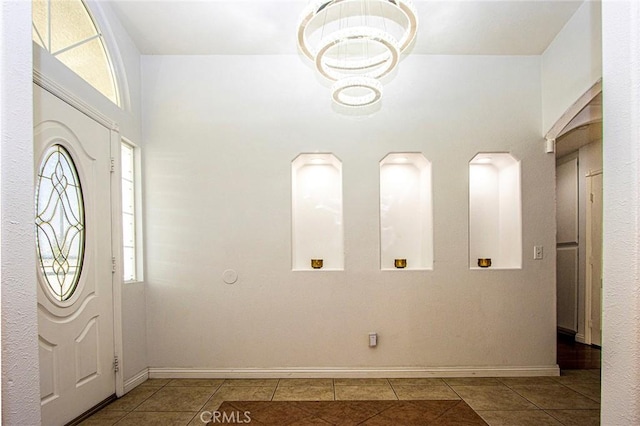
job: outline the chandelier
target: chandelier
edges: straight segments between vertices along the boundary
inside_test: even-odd
[[[381,79],[392,74],[397,67],[400,55],[412,44],[417,32],[417,13],[410,0],[317,0],[312,2],[304,12],[298,26],[298,46],[301,53],[314,63],[319,74],[325,79],[333,83],[331,90],[333,102],[342,107],[359,108],[374,105],[380,101],[383,93]]]

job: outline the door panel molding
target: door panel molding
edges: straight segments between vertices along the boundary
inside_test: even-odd
[[[35,149],[37,153],[45,151],[45,146],[59,144],[68,149],[78,171],[84,199],[86,237],[83,268],[76,292],[68,301],[60,302],[46,297],[48,289],[38,285],[38,309],[41,362],[46,364],[41,375],[45,386],[42,403],[50,423],[64,423],[92,406],[118,392],[118,375],[121,381],[122,371],[114,372],[112,359],[117,355],[121,358],[122,344],[116,341],[122,339],[121,320],[116,321],[115,314],[120,312],[121,293],[114,290],[121,285],[121,277],[112,272],[112,259],[115,245],[120,243],[120,233],[113,223],[113,217],[117,215],[112,204],[114,188],[112,157],[120,151],[114,150],[113,139],[118,140],[117,126],[105,126],[104,120],[97,120],[85,111],[81,111],[44,87],[35,87],[34,91],[36,106]],[[44,348],[41,341],[49,343]],[[40,285],[44,277],[39,276]],[[40,167],[41,159],[35,166]]]
[[[89,303],[90,303],[97,297],[95,293],[89,293],[85,298],[80,307],[74,312],[70,315],[57,315],[51,312],[45,307],[42,304],[38,303],[38,313],[44,316],[50,321],[60,324],[68,323],[73,321],[83,314]]]
[[[109,118],[87,103],[82,100],[62,86],[50,78],[43,74],[38,70],[34,68],[33,71],[33,82],[37,85],[89,117],[107,128],[111,130],[119,131],[119,127],[118,123]]]
[[[110,129],[111,148],[113,169],[116,173],[111,173],[111,184],[112,256],[117,260],[113,278],[114,342],[114,356],[120,360],[120,367],[116,374],[116,393],[118,397],[124,395],[124,385],[123,366],[125,362],[123,354],[122,307],[122,278],[123,274],[122,265],[122,235],[115,230],[121,229],[121,191],[119,179],[114,180],[117,173],[121,170],[120,149],[121,134],[119,124],[79,98],[64,87],[34,68],[33,73],[33,83],[50,93],[95,121]]]

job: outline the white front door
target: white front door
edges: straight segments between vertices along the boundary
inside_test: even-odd
[[[36,204],[36,241],[38,256],[38,313],[42,422],[46,425],[61,425],[73,419],[115,393],[114,350],[114,328],[112,274],[111,187],[111,137],[108,129],[46,91],[34,85],[34,129]]]

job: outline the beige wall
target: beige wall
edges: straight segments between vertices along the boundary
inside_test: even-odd
[[[554,156],[544,153],[541,136],[541,82],[539,57],[413,56],[404,59],[397,78],[387,86],[382,109],[371,117],[355,118],[338,115],[331,108],[327,91],[297,56],[143,57],[145,161],[148,348],[151,369],[170,368],[177,375],[194,368],[221,373],[251,367],[262,373],[280,369],[345,369],[349,373],[399,368],[420,369],[469,367],[468,372],[487,366],[491,375],[504,368],[555,367]],[[379,268],[379,162],[388,152],[421,152],[432,162],[434,197],[434,271],[381,272]],[[479,151],[507,151],[522,162],[523,270],[468,270],[468,162]],[[291,272],[291,161],[301,152],[332,152],[343,161],[345,268],[343,272]],[[223,283],[221,275],[225,269],[236,269],[240,278],[234,286]],[[533,245],[545,245],[548,254],[543,261],[533,261]],[[367,346],[367,333],[377,331],[381,341],[375,350]]]

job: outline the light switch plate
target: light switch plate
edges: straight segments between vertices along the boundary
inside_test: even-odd
[[[534,246],[534,260],[542,260],[544,256],[543,247],[544,246]]]

